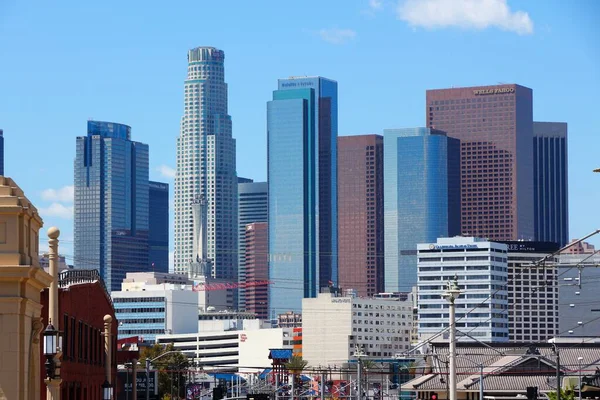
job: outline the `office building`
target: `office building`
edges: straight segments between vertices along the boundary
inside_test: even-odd
[[[534,240],[534,206],[532,90],[519,85],[504,85],[428,90],[426,94],[426,118],[428,127],[444,130],[449,137],[460,139],[461,155],[461,231],[463,236],[485,237],[491,240]]]
[[[67,270],[59,274],[58,281],[58,309],[59,321],[52,321],[53,326],[62,333],[60,377],[61,381],[61,399],[99,399],[102,392],[102,385],[106,379],[106,367],[104,330],[105,326],[104,317],[109,314],[112,319],[110,332],[115,333],[119,322],[116,316],[110,296],[97,270]],[[42,315],[43,321],[48,321],[49,303],[49,288],[41,292],[42,304]],[[45,379],[39,379],[39,384],[43,389],[40,396],[34,398],[42,400],[50,399],[45,388]],[[112,376],[111,380],[115,382],[117,366],[117,357],[113,356],[110,367]],[[45,360],[42,345],[33,346],[39,353],[39,360]]]
[[[169,246],[169,185],[165,183],[149,181],[149,255],[150,271],[169,273],[169,262],[168,258]]]
[[[4,130],[0,129],[0,176],[4,176],[4,142],[3,131]]]
[[[119,290],[121,283],[127,272],[149,271],[148,252],[149,209],[149,172],[148,145],[131,140],[131,127],[116,123],[96,121],[87,121],[87,136],[77,137],[74,173],[74,243],[75,267],[79,269],[98,269],[109,290]]]
[[[509,241],[505,243],[508,249],[508,302],[511,306],[508,310],[509,334],[509,340],[513,342],[528,343],[526,342],[536,343],[543,342],[555,337],[559,334],[559,317],[558,313],[559,295],[558,275],[556,263],[557,258],[548,259],[544,264],[537,264],[540,260],[558,250],[558,244],[549,242]]]
[[[407,129],[384,129],[384,219],[385,241],[385,292],[410,292],[417,282],[417,243],[433,242],[438,238],[458,235],[460,231],[459,154],[459,144],[456,139],[448,138],[443,131],[426,128],[411,128]]]
[[[269,314],[268,285],[258,285],[255,283],[268,281],[269,277],[268,248],[268,225],[265,221],[260,223],[253,223],[246,226],[245,239],[245,263],[246,277],[245,310],[256,314],[258,318],[265,319],[269,319]]]
[[[157,343],[165,345],[173,343],[175,349],[182,352],[191,361],[199,362],[204,371],[221,370],[250,373],[256,373],[257,369],[272,368],[272,361],[269,357],[269,349],[278,348],[287,348],[292,349],[292,345],[284,346],[284,335],[289,336],[289,332],[280,328],[262,329],[256,325],[228,330],[202,331],[192,334],[181,334],[161,335],[157,336]]]
[[[384,290],[384,260],[383,173],[383,137],[379,135],[338,136],[338,266],[339,286],[344,289],[354,289],[359,296],[371,296]]]
[[[239,240],[238,249],[239,262],[238,271],[238,282],[242,284],[238,292],[238,308],[244,311],[246,304],[245,296],[246,290],[243,286],[246,282],[246,264],[245,260],[246,254],[246,228],[248,224],[259,222],[266,222],[268,217],[268,187],[267,182],[257,182],[244,178],[238,178],[238,236]]]
[[[269,298],[272,319],[279,313],[300,310],[302,297],[316,297],[319,288],[338,284],[337,254],[337,82],[320,77],[293,77],[278,80],[278,90],[273,92],[273,100],[267,103],[269,211],[269,232],[270,278],[273,283],[270,287]]]
[[[568,243],[568,156],[567,135],[567,124],[555,122],[533,122],[533,129],[534,144],[533,149],[534,164],[533,168],[534,176],[534,210],[535,238],[539,241],[548,241],[558,243],[561,247]]]
[[[395,297],[381,298],[362,298],[350,295],[346,296],[339,296],[333,293],[322,293],[316,298],[303,298],[302,315],[303,313],[302,332],[303,358],[311,365],[338,365],[354,358],[355,352],[361,347],[366,357],[373,358],[390,358],[399,353],[407,352],[410,348],[410,333],[412,326],[412,303]]]
[[[457,277],[462,294],[455,300],[457,337],[459,341],[507,342],[509,338],[508,291],[507,284],[508,278],[507,245],[471,237],[456,237],[452,238],[441,238],[432,243],[418,244],[418,306],[419,336],[422,341],[431,338],[449,326],[449,304],[442,296],[448,286],[448,282]],[[441,338],[447,339],[448,332],[446,331]]]
[[[213,269],[210,274],[215,278],[237,281],[237,189],[235,140],[232,136],[231,118],[228,114],[227,85],[224,79],[224,52],[212,47],[198,47],[188,51],[188,67],[187,78],[184,85],[184,111],[181,121],[181,131],[177,143],[177,167],[174,200],[175,204],[174,233],[175,248],[174,259],[174,272],[179,273],[187,273],[193,258],[193,216],[192,205],[195,199],[204,198],[207,202],[208,211],[207,234],[208,258],[212,260]]]
[[[600,254],[594,253],[560,254],[558,266],[559,286],[559,322],[560,336],[588,337],[592,336],[597,337],[600,330],[600,307],[597,286],[600,281]]]

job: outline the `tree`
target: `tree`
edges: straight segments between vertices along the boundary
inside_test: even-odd
[[[563,400],[574,400],[577,398],[574,390],[572,386],[569,386],[565,389],[559,389],[560,391],[560,399]],[[548,392],[547,395],[550,400],[557,400],[556,390],[551,392]]]
[[[159,344],[155,344],[150,347],[143,348],[140,354],[140,361],[143,366],[146,359],[152,360],[167,352],[176,351],[175,353],[165,355],[154,362],[152,362],[152,366],[158,370],[158,394],[161,399],[166,398],[170,399],[185,398],[185,390],[187,375],[187,369],[189,366],[189,362],[186,356],[181,352],[176,350],[173,344],[165,346]]]
[[[298,375],[302,373],[304,369],[309,363],[300,356],[293,355],[288,362],[284,364],[285,368],[291,372],[293,381],[294,382],[302,383],[298,380]]]

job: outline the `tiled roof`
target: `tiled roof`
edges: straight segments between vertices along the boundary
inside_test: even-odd
[[[520,393],[525,393],[527,386],[537,386],[540,391],[546,391],[555,390],[556,385],[555,370],[556,358],[550,344],[545,343],[534,347],[517,345],[513,346],[495,344],[489,347],[478,345],[468,346],[464,344],[457,346],[457,389],[460,391],[479,392],[480,376],[480,365],[484,365],[483,371],[484,377],[484,390],[489,391]],[[443,391],[447,389],[448,381],[448,343],[434,343],[427,357],[432,373],[417,377],[402,385],[402,390],[413,391]],[[600,365],[600,347],[596,344],[584,343],[580,344],[566,344],[559,348],[561,359],[561,369],[565,375],[572,374],[579,370],[579,364],[586,372],[590,380],[594,380],[594,372]],[[584,357],[581,361],[577,357]]]

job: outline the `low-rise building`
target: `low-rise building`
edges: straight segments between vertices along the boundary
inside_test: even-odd
[[[486,342],[505,342],[509,340],[508,297],[508,286],[507,245],[472,237],[455,237],[451,238],[439,238],[436,243],[417,244],[418,262],[418,304],[419,336],[421,340],[426,340],[440,334],[449,324],[449,304],[442,296],[447,287],[447,283],[456,278],[462,293],[455,302],[456,308],[456,324],[458,340],[470,341],[475,339]]]
[[[412,302],[391,296],[380,298],[362,298],[350,295],[340,295],[336,293],[322,293],[316,298],[304,298],[302,305],[302,357],[312,365],[339,365],[354,358],[355,353],[360,347],[365,355],[371,357],[388,358],[409,349],[412,325]]]

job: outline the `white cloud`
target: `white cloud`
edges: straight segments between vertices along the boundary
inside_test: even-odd
[[[369,7],[373,10],[378,11],[376,10],[381,10],[383,7],[383,1],[381,0],[369,0]]]
[[[356,32],[350,29],[344,29],[332,28],[330,29],[322,29],[318,31],[318,35],[325,41],[329,43],[338,45],[343,44],[352,39],[356,37]]]
[[[156,169],[161,175],[162,177],[171,179],[175,178],[176,173],[175,169],[166,165],[161,165],[156,168]]]
[[[495,27],[520,34],[531,34],[533,30],[533,23],[526,11],[511,11],[506,0],[401,0],[397,10],[399,19],[409,23],[410,25],[431,28],[449,27],[451,26],[474,29],[484,29],[490,27]]]
[[[42,218],[52,217],[56,217],[66,219],[73,219],[74,206],[66,206],[62,204],[54,202],[49,207],[41,208],[37,208]]]
[[[59,189],[46,189],[42,191],[41,195],[42,199],[46,201],[65,202],[74,202],[74,186],[66,186]]]

